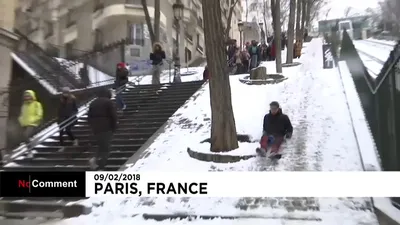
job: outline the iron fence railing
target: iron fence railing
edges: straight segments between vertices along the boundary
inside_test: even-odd
[[[377,78],[373,79],[368,72],[359,56],[355,47],[347,32],[344,31],[341,45],[340,58],[346,62],[356,87],[358,95],[359,95],[366,118],[368,122],[380,156],[382,166],[385,171],[400,171],[400,78],[400,42],[394,47]],[[400,205],[400,198],[392,198],[393,204],[396,206]]]

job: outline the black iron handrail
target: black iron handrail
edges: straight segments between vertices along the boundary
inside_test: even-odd
[[[48,71],[51,72],[60,72],[65,74],[67,76],[64,76],[68,81],[69,82],[76,87],[80,87],[80,83],[78,79],[76,79],[76,75],[72,73],[68,70],[55,59],[47,54],[45,50],[42,49],[42,48],[32,41],[25,35],[21,32],[16,29],[14,30],[17,35],[18,35],[27,42],[27,48],[31,47],[35,51],[35,55],[37,55],[42,60],[47,63],[57,71]]]
[[[60,123],[54,128],[45,133],[44,134],[34,138],[34,139],[30,141],[29,145],[30,149],[21,150],[12,156],[11,159],[13,159],[21,154],[27,150],[33,149],[34,148],[42,143],[48,138],[57,133],[76,122],[79,118],[81,113],[83,113],[88,110],[89,104],[97,98],[97,97],[94,98],[89,100],[84,104],[82,105],[80,110],[77,113]],[[124,85],[116,89],[118,90],[114,93],[119,94],[124,90],[126,89],[128,85],[132,85],[136,87],[140,85],[137,85],[133,82],[129,82]],[[48,122],[49,125],[47,127],[56,122],[56,119],[53,119],[52,122]],[[148,74],[146,73],[141,75],[142,78]]]

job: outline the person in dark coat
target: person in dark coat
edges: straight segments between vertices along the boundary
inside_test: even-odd
[[[109,90],[105,89],[101,89],[98,94],[98,98],[96,99],[90,104],[88,112],[88,121],[98,147],[96,154],[89,162],[92,169],[104,170],[105,168],[110,150],[112,138],[117,128],[117,113],[113,103],[111,99],[111,94]]]
[[[285,137],[288,139],[292,138],[293,128],[291,122],[288,116],[282,113],[282,109],[280,107],[278,102],[274,101],[270,103],[270,109],[269,113],[264,116],[263,125],[263,135],[260,142],[261,147],[257,150],[262,150],[265,154],[267,152],[267,148],[270,143],[271,146],[271,154],[278,154],[282,143]]]
[[[203,72],[203,80],[206,81],[210,79],[210,73],[208,67],[209,66],[206,66]]]
[[[153,51],[154,52],[150,53],[150,60],[152,61],[153,69],[152,84],[160,84],[160,77],[162,70],[163,61],[166,57],[165,51],[163,49],[161,43],[157,43],[159,42],[153,44]]]
[[[64,146],[64,134],[66,134],[73,143],[74,146],[78,146],[78,141],[75,137],[72,132],[72,129],[76,122],[76,118],[78,111],[78,109],[76,99],[74,95],[70,93],[70,89],[68,87],[64,87],[63,89],[62,87],[62,95],[60,99],[60,102],[58,110],[58,124],[62,124],[60,125],[63,126],[67,125],[64,129],[60,129],[59,136],[60,146]],[[72,119],[68,121],[67,121],[66,120],[72,117],[72,115],[76,117]],[[64,124],[61,123],[64,121],[66,121]],[[65,148],[63,147],[62,147],[61,151]]]
[[[129,77],[129,72],[125,63],[122,62],[117,64],[116,77],[115,83],[115,87],[114,87],[116,91],[121,87],[128,83],[129,82],[128,75]],[[126,108],[126,105],[122,98],[121,94],[116,94],[116,102],[118,109],[123,110],[127,109]]]
[[[260,49],[257,44],[257,43],[254,39],[251,44],[251,45],[248,50],[250,57],[250,70],[257,67],[258,65],[259,58],[260,54]]]

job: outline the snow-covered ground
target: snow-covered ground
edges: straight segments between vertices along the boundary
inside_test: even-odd
[[[380,73],[385,61],[387,60],[390,54],[391,50],[395,47],[387,43],[377,41],[375,40],[369,39],[367,40],[358,40],[353,42],[355,46],[364,65],[372,77],[376,78]]]
[[[363,168],[341,80],[337,69],[322,70],[322,62],[321,39],[315,39],[305,48],[305,54],[300,59],[301,65],[297,67],[284,68],[284,73],[289,79],[279,84],[258,86],[241,84],[238,80],[239,76],[231,76],[232,99],[238,133],[251,135],[255,140],[261,135],[263,116],[268,110],[270,101],[279,101],[285,113],[291,118],[294,129],[293,138],[286,143],[283,157],[275,167],[263,165],[265,161],[254,158],[236,163],[224,164],[201,162],[190,158],[185,150],[190,146],[193,150],[206,148],[207,144],[198,143],[210,136],[210,122],[209,91],[207,83],[181,108],[171,118],[165,132],[161,134],[147,150],[147,157],[141,159],[127,170],[132,171],[211,171],[258,171],[262,168],[271,171],[359,171]],[[92,214],[57,222],[58,225],[71,224],[201,224],[301,224],[351,225],[362,224],[367,225],[378,224],[375,215],[366,209],[371,207],[371,199],[353,198],[203,198],[119,198],[94,198],[87,200],[85,204],[90,204],[102,202],[102,206],[95,208]],[[144,220],[139,216],[133,216],[142,213],[177,213],[180,212],[208,215],[240,215],[258,217],[269,217],[270,219],[213,220],[209,221],[193,220],[153,222]],[[243,154],[253,154],[258,143],[241,143],[238,150]],[[274,73],[274,62],[268,62],[264,64],[270,73]],[[293,188],[303,184],[294,182]],[[239,180],[238,184],[245,188],[247,184],[241,184]]]
[[[386,45],[370,42],[366,40],[358,40],[353,42],[356,49],[364,52],[384,62],[387,60],[390,54],[391,50],[393,50],[393,47],[390,47]]]
[[[384,65],[380,63],[382,62],[379,62],[370,57],[369,55],[363,54],[364,53],[360,51],[358,52],[361,60],[371,76],[371,77],[376,78],[379,74],[380,73],[383,66]]]
[[[371,42],[381,43],[385,45],[392,46],[393,46],[397,43],[394,41],[385,40],[381,40],[370,38],[368,39],[367,40]]]

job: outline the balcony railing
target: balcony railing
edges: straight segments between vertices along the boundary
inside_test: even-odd
[[[185,35],[186,39],[193,43],[193,36],[186,32],[185,31]]]
[[[202,54],[204,51],[204,50],[202,46],[198,45],[197,46],[197,50],[201,52]]]
[[[202,18],[198,17],[197,20],[197,25],[202,28],[203,28],[203,22]]]

